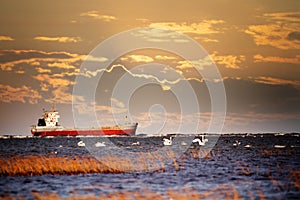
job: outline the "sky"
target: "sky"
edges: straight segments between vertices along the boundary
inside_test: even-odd
[[[30,127],[35,124],[42,113],[42,108],[49,109],[53,103],[61,115],[60,123],[66,127],[93,126],[98,123],[110,125],[127,121],[139,122],[137,133],[155,134],[176,132],[187,133],[194,132],[208,132],[211,124],[218,123],[222,128],[219,133],[300,132],[300,2],[296,0],[243,0],[221,0],[205,1],[197,0],[181,1],[159,0],[145,1],[107,1],[103,0],[91,1],[72,0],[60,1],[56,0],[50,1],[30,0],[26,1],[0,0],[0,105],[1,135],[30,135]],[[161,49],[135,49],[117,57],[113,60],[103,54],[91,56],[91,52],[113,36],[137,28],[144,29],[134,36],[150,40],[158,45],[167,44],[172,46],[184,44],[187,40],[177,37],[176,33],[190,38],[200,46],[207,55],[198,60],[187,60],[180,55]],[[210,90],[210,85],[224,86],[226,98],[218,100],[226,107],[225,111],[212,108],[214,95],[218,91]],[[123,39],[120,43],[106,47],[110,55],[120,49],[134,45],[135,41]],[[203,76],[202,72],[216,65],[220,77],[213,80]],[[75,91],[79,80],[86,86],[86,92],[92,92],[93,99],[88,99]],[[132,93],[128,93],[132,84],[141,84]],[[211,122],[211,115],[219,117],[219,121]],[[189,130],[189,127],[196,127],[196,130]],[[182,108],[187,101],[189,106]],[[106,65],[105,71],[100,67]],[[197,52],[190,50],[192,55]]]

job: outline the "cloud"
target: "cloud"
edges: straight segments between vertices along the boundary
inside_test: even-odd
[[[65,86],[60,86],[62,87],[58,87],[51,90],[51,92],[53,96],[49,98],[45,99],[45,102],[59,104],[68,104],[72,103],[72,99],[73,97],[72,93],[68,92],[69,88]]]
[[[172,56],[161,55],[157,55],[156,54],[155,59],[160,60],[173,60],[178,59],[176,57]]]
[[[226,22],[222,20],[204,20],[198,23],[190,23],[192,24],[185,23],[167,22],[151,23],[149,26],[152,28],[164,28],[176,31],[183,33],[187,33],[201,35],[212,34],[221,33],[222,31],[218,28],[217,28],[213,26],[223,24]]]
[[[144,39],[151,42],[170,42],[181,43],[188,42],[188,40],[182,39],[182,35],[178,34],[180,33],[175,32],[170,29],[162,28],[164,27],[160,27],[154,28],[156,27],[150,27],[152,28],[142,29],[135,33],[132,33],[134,36],[143,38]]]
[[[29,87],[24,85],[21,87],[14,87],[7,85],[0,84],[0,101],[7,103],[18,102],[26,103],[27,102],[31,104],[35,104],[43,97],[37,92],[39,91],[34,90]]]
[[[149,23],[149,29],[142,30],[134,35],[142,37],[145,39],[152,42],[173,42],[180,43],[189,42],[185,39],[183,39],[181,35],[176,33],[191,34],[201,36],[205,35],[205,36],[213,34],[223,33],[223,28],[219,27],[226,22],[222,20],[204,20],[198,23],[191,23],[191,24],[183,22],[184,23],[170,22],[165,22]],[[210,39],[206,37],[205,40],[207,42],[219,42],[214,39]]]
[[[193,68],[197,68],[198,70],[202,70],[205,66],[209,66],[213,64],[213,62],[209,56],[206,56],[204,59],[191,61],[184,60],[178,61],[178,66],[177,64],[176,68],[182,70]]]
[[[296,12],[292,13],[272,13],[264,14],[263,16],[266,20],[271,22],[271,23],[259,25],[250,25],[246,31],[244,32],[250,35],[253,36],[255,44],[259,46],[262,45],[267,45],[275,47],[279,49],[287,50],[288,49],[300,49],[300,29],[299,25],[300,19],[300,12]]]
[[[38,36],[34,38],[35,40],[44,41],[51,41],[63,43],[67,43],[71,42],[76,43],[82,41],[80,37],[52,37],[42,36]]]
[[[152,62],[155,60],[152,57],[144,55],[128,55],[128,56],[120,58],[122,61],[137,62],[142,62],[147,63]]]
[[[273,56],[269,56],[265,57],[259,54],[255,54],[253,58],[254,58],[254,62],[267,62],[282,63],[299,64],[300,64],[300,55],[296,55],[295,57],[285,57]]]
[[[174,84],[178,83],[181,79],[179,78],[173,81],[172,81],[165,79],[161,79],[151,74],[137,74],[133,73],[129,70],[123,65],[119,64],[115,64],[117,65],[113,65],[109,68],[105,69],[98,69],[94,71],[91,71],[87,70],[79,74],[81,75],[89,78],[97,76],[99,73],[103,72],[110,73],[116,68],[122,68],[125,72],[129,74],[133,77],[138,78],[152,79],[154,80],[158,83],[162,85],[169,84],[173,85]]]
[[[288,40],[296,40],[300,41],[300,32],[294,31],[296,32],[290,32],[287,37]]]
[[[80,16],[85,17],[87,17],[100,20],[107,22],[113,21],[117,19],[115,16],[109,15],[100,15],[99,12],[94,10],[95,11],[91,11],[85,12],[80,14]]]
[[[86,57],[85,55],[73,54],[65,52],[47,52],[32,50],[2,50],[0,53],[0,58],[1,62],[0,69],[3,71],[7,71],[16,72],[18,67],[24,66],[25,64],[33,67],[38,70],[40,70],[41,66],[45,66],[58,68],[63,69],[71,69],[76,70],[80,61],[84,60]]]
[[[74,85],[74,82],[67,79],[60,78],[56,78],[48,74],[39,74],[35,76],[32,77],[42,83],[47,83],[47,84],[52,86],[53,87],[58,88],[56,87],[69,86]]]
[[[295,87],[300,89],[300,81],[294,80],[281,79],[277,78],[271,77],[260,76],[260,77],[253,78],[255,82],[261,83],[269,85],[291,85]]]
[[[48,63],[48,66],[51,67],[55,67],[63,69],[74,69],[75,67],[69,63],[67,62],[56,62],[52,63]]]
[[[213,52],[215,53],[211,54],[212,59],[218,64],[226,66],[224,67],[226,68],[235,69],[239,69],[241,68],[240,64],[244,61],[245,61],[245,56],[243,55],[217,55],[217,52]]]
[[[35,76],[32,78],[38,81],[39,81],[41,90],[45,92],[50,90],[52,95],[52,97],[48,98],[44,98],[44,101],[49,103],[66,104],[70,104],[72,101],[72,93],[69,91],[71,86],[75,84],[75,82],[64,78],[55,77],[54,75],[44,74],[39,74]]]
[[[0,41],[14,41],[14,38],[13,38],[9,36],[0,36]]]
[[[86,56],[84,60],[86,61],[99,62],[104,62],[108,61],[108,59],[104,57],[96,57],[89,55],[87,56]]]
[[[300,12],[284,12],[280,13],[268,13],[264,14],[265,17],[269,17],[272,21],[273,20],[284,22],[293,22],[297,23],[300,22]]]

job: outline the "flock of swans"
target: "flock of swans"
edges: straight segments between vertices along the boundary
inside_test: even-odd
[[[209,140],[203,137],[205,136],[201,136],[201,139],[197,138],[193,139],[192,143],[197,143],[201,146],[204,146],[208,141]],[[163,138],[163,145],[166,146],[171,146],[173,142],[172,141],[173,137],[168,138],[170,139],[166,138]],[[104,147],[106,146],[105,142],[98,142],[93,146],[98,147]],[[80,141],[76,144],[81,147],[85,147],[85,143],[82,141]],[[141,143],[138,141],[131,144],[133,146],[139,146]],[[187,145],[187,143],[183,141],[182,140],[181,145]]]
[[[192,143],[197,144],[200,146],[205,146],[205,145],[208,141],[208,139],[203,135],[202,134],[201,138],[196,138],[192,140]],[[172,136],[169,138],[163,138],[163,140],[162,141],[164,146],[171,146],[173,143],[173,138]],[[93,145],[96,147],[104,147],[106,146],[105,142],[98,142]],[[233,147],[237,147],[241,145],[241,142],[237,140],[232,144]],[[80,147],[85,147],[85,143],[82,141],[80,141],[76,144]],[[138,141],[132,143],[131,146],[138,146],[142,144]],[[285,148],[285,146],[281,145],[274,145],[275,148]],[[248,144],[243,147],[247,148],[251,148],[252,146]],[[181,145],[187,145],[187,144],[184,140],[183,142],[182,140]]]

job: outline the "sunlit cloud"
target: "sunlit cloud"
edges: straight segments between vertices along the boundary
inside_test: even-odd
[[[270,85],[291,85],[295,87],[300,89],[300,81],[296,80],[290,80],[282,79],[271,77],[260,76],[260,77],[251,78],[256,82]]]
[[[271,13],[265,14],[262,16],[272,23],[257,25],[250,25],[245,32],[246,33],[253,36],[255,44],[259,46],[262,45],[269,45],[277,48],[286,50],[289,49],[300,49],[300,30],[299,23],[300,19],[300,15],[299,11],[294,13]]]
[[[14,41],[14,38],[13,38],[9,36],[0,36],[0,41]]]
[[[93,19],[96,19],[101,20],[107,22],[108,22],[118,19],[114,16],[110,15],[102,15],[97,11],[94,10],[92,11],[85,12],[80,14],[80,16],[85,17],[89,17]]]
[[[38,81],[39,81],[41,90],[42,91],[46,92],[47,91],[51,91],[52,97],[43,99],[46,102],[51,103],[70,104],[72,101],[72,94],[69,90],[70,86],[74,85],[74,81],[69,80],[64,78],[55,77],[54,75],[44,74],[39,74],[35,76],[32,78]]]
[[[183,33],[188,33],[200,35],[211,34],[219,33],[223,32],[218,28],[217,28],[213,26],[223,24],[226,22],[222,20],[204,20],[198,23],[193,23],[189,24],[187,23],[167,22],[151,23],[149,26],[152,28],[162,28],[169,29],[175,31],[176,31]]]
[[[264,14],[265,17],[269,17],[273,20],[283,21],[290,22],[300,22],[300,12],[286,12],[282,13],[270,13]]]
[[[210,57],[208,56],[207,55],[204,59],[191,61],[184,60],[178,61],[178,66],[177,64],[176,68],[182,70],[191,68],[195,68],[199,70],[202,70],[205,66],[209,66],[213,64],[213,63]]]
[[[181,80],[181,78],[175,79],[177,80],[172,81],[165,79],[161,79],[151,74],[139,74],[133,73],[129,70],[123,65],[119,64],[115,64],[117,65],[113,65],[109,68],[105,69],[98,69],[94,71],[86,70],[80,73],[80,75],[84,76],[89,78],[97,76],[99,73],[103,72],[110,73],[116,68],[121,68],[127,73],[133,77],[138,78],[152,79],[156,81],[157,82],[162,85],[166,84],[170,84],[173,85],[177,83]]]
[[[60,42],[61,43],[76,43],[82,41],[80,37],[52,37],[42,36],[38,36],[34,38],[35,40],[44,41]]]
[[[201,35],[201,36],[205,35],[205,36],[213,34],[223,33],[223,29],[221,26],[226,22],[222,20],[204,20],[198,23],[188,23],[182,22],[184,23],[170,22],[164,22],[150,23],[149,25],[150,29],[141,30],[137,35],[142,37],[149,41],[154,42],[172,42],[181,43],[188,42],[187,40],[182,38],[179,34],[175,33],[177,32],[185,34]],[[215,39],[211,39],[206,37],[206,42],[219,42]]]
[[[29,87],[24,85],[20,87],[14,87],[7,85],[0,84],[0,101],[3,102],[7,103],[18,102],[34,104],[38,103],[38,100],[42,98],[42,96],[36,90],[32,89]]]
[[[150,27],[152,28],[144,29],[140,30],[135,33],[132,33],[134,36],[139,37],[151,42],[156,42],[158,43],[163,42],[167,42],[184,43],[189,41],[187,40],[182,38],[182,36],[178,33],[170,29],[165,28],[161,27],[156,27],[158,28]]]
[[[85,55],[73,54],[65,52],[47,52],[31,50],[14,50],[10,51],[1,51],[3,55],[1,55],[5,58],[8,53],[10,57],[15,55],[17,59],[10,61],[2,61],[0,68],[3,71],[10,71],[15,73],[17,71],[17,67],[21,67],[25,65],[27,65],[31,66],[40,72],[42,71],[41,67],[43,66],[43,70],[47,70],[49,69],[45,69],[45,66],[58,68],[65,69],[70,69],[77,70],[74,68],[77,68],[79,63],[85,59],[86,57]],[[41,72],[45,74],[45,71]]]
[[[65,86],[60,86],[62,87],[53,88],[51,91],[51,92],[53,96],[44,100],[44,101],[48,103],[63,104],[68,104],[72,103],[72,97],[73,99],[72,93],[68,92],[69,88]]]
[[[295,57],[287,57],[271,56],[267,56],[265,57],[259,54],[255,54],[253,58],[254,58],[254,62],[265,62],[282,63],[287,63],[296,64],[300,64],[300,55],[296,55]]]
[[[155,60],[152,57],[144,55],[128,55],[128,56],[120,58],[122,61],[137,62],[142,62],[147,63],[152,62]]]
[[[108,59],[104,57],[95,57],[91,55],[87,55],[89,56],[86,56],[84,60],[86,61],[99,62],[104,62],[108,61]]]
[[[202,38],[201,37],[202,41],[207,42],[214,42],[215,43],[220,41],[216,39],[205,38]]]
[[[235,69],[240,69],[241,67],[241,63],[245,61],[245,56],[243,55],[217,55],[217,52],[214,52],[211,56],[212,58],[217,64],[222,65],[226,68]]]
[[[69,64],[70,63],[64,62],[53,62],[55,63],[50,63],[49,62],[48,67],[55,67],[63,69],[74,69],[75,67],[74,66]]]
[[[172,56],[161,55],[157,55],[156,54],[155,59],[160,60],[173,60],[178,59],[176,57]]]
[[[48,74],[39,74],[35,76],[32,77],[42,83],[46,83],[52,86],[52,87],[56,87],[69,86],[74,85],[74,81],[71,81],[67,79],[60,78],[56,78]]]

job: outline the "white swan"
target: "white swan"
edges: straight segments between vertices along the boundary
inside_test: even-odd
[[[105,142],[97,142],[96,144],[95,142],[95,147],[105,147],[105,145],[106,147]]]
[[[236,147],[240,145],[242,143],[240,141],[236,140],[234,144],[233,142],[233,146]]]
[[[81,147],[85,146],[85,143],[82,141],[80,141],[76,144]]]
[[[133,143],[132,142],[132,146],[139,146],[140,144],[140,142],[138,141]]]
[[[183,142],[182,140],[181,145],[186,146],[187,144],[184,140]]]
[[[274,148],[285,148],[287,146],[283,145],[274,145]]]
[[[195,138],[192,142],[195,143],[199,142],[197,143],[201,146],[203,146],[207,143],[205,142],[208,142],[208,139],[204,138],[204,137],[202,134],[201,141],[199,138]]]
[[[172,138],[169,139],[165,138],[163,139],[163,143],[165,146],[169,146],[172,145]]]

